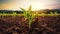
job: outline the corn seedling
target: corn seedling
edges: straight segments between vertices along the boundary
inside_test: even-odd
[[[54,15],[51,11],[50,14],[50,16],[53,16]]]
[[[54,13],[56,17],[58,13],[56,12],[54,12]]]
[[[26,10],[22,8],[20,9],[23,11],[23,15],[28,19],[28,26],[30,29],[31,25],[31,24],[35,16],[35,13],[31,13],[32,9],[31,11],[32,7],[31,5],[28,10]]]
[[[16,16],[16,12],[13,12],[12,18],[14,16],[15,17]]]

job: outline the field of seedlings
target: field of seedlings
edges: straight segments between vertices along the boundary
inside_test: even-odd
[[[26,10],[22,8],[21,9],[23,13],[24,14],[18,14],[15,12],[14,12],[11,14],[7,14],[3,12],[4,13],[0,13],[0,34],[60,34],[60,14],[59,14],[56,12],[52,13],[51,11],[50,14],[43,13],[39,14],[38,12],[34,12],[32,13],[31,9],[31,5],[28,10]]]

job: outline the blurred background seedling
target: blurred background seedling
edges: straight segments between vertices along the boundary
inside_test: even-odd
[[[16,12],[13,12],[12,18],[13,17],[15,17],[16,16]]]

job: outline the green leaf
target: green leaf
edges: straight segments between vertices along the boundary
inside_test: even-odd
[[[26,10],[22,8],[20,9],[24,12],[22,13],[26,13]]]
[[[26,10],[22,8],[21,9],[23,13],[25,17],[26,15]]]
[[[27,11],[25,9],[21,8],[19,8],[23,11]]]
[[[31,4],[28,10],[29,14],[31,12],[32,8]]]
[[[30,4],[29,11],[31,11],[32,7]]]

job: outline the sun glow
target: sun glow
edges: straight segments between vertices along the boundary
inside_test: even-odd
[[[46,4],[41,3],[37,2],[27,2],[27,3],[23,5],[22,3],[22,6],[19,6],[25,9],[29,9],[28,8],[31,4],[32,8],[32,11],[44,9],[46,9]]]
[[[35,10],[45,9],[45,5],[42,5],[38,3],[32,3],[32,8],[33,12]]]

